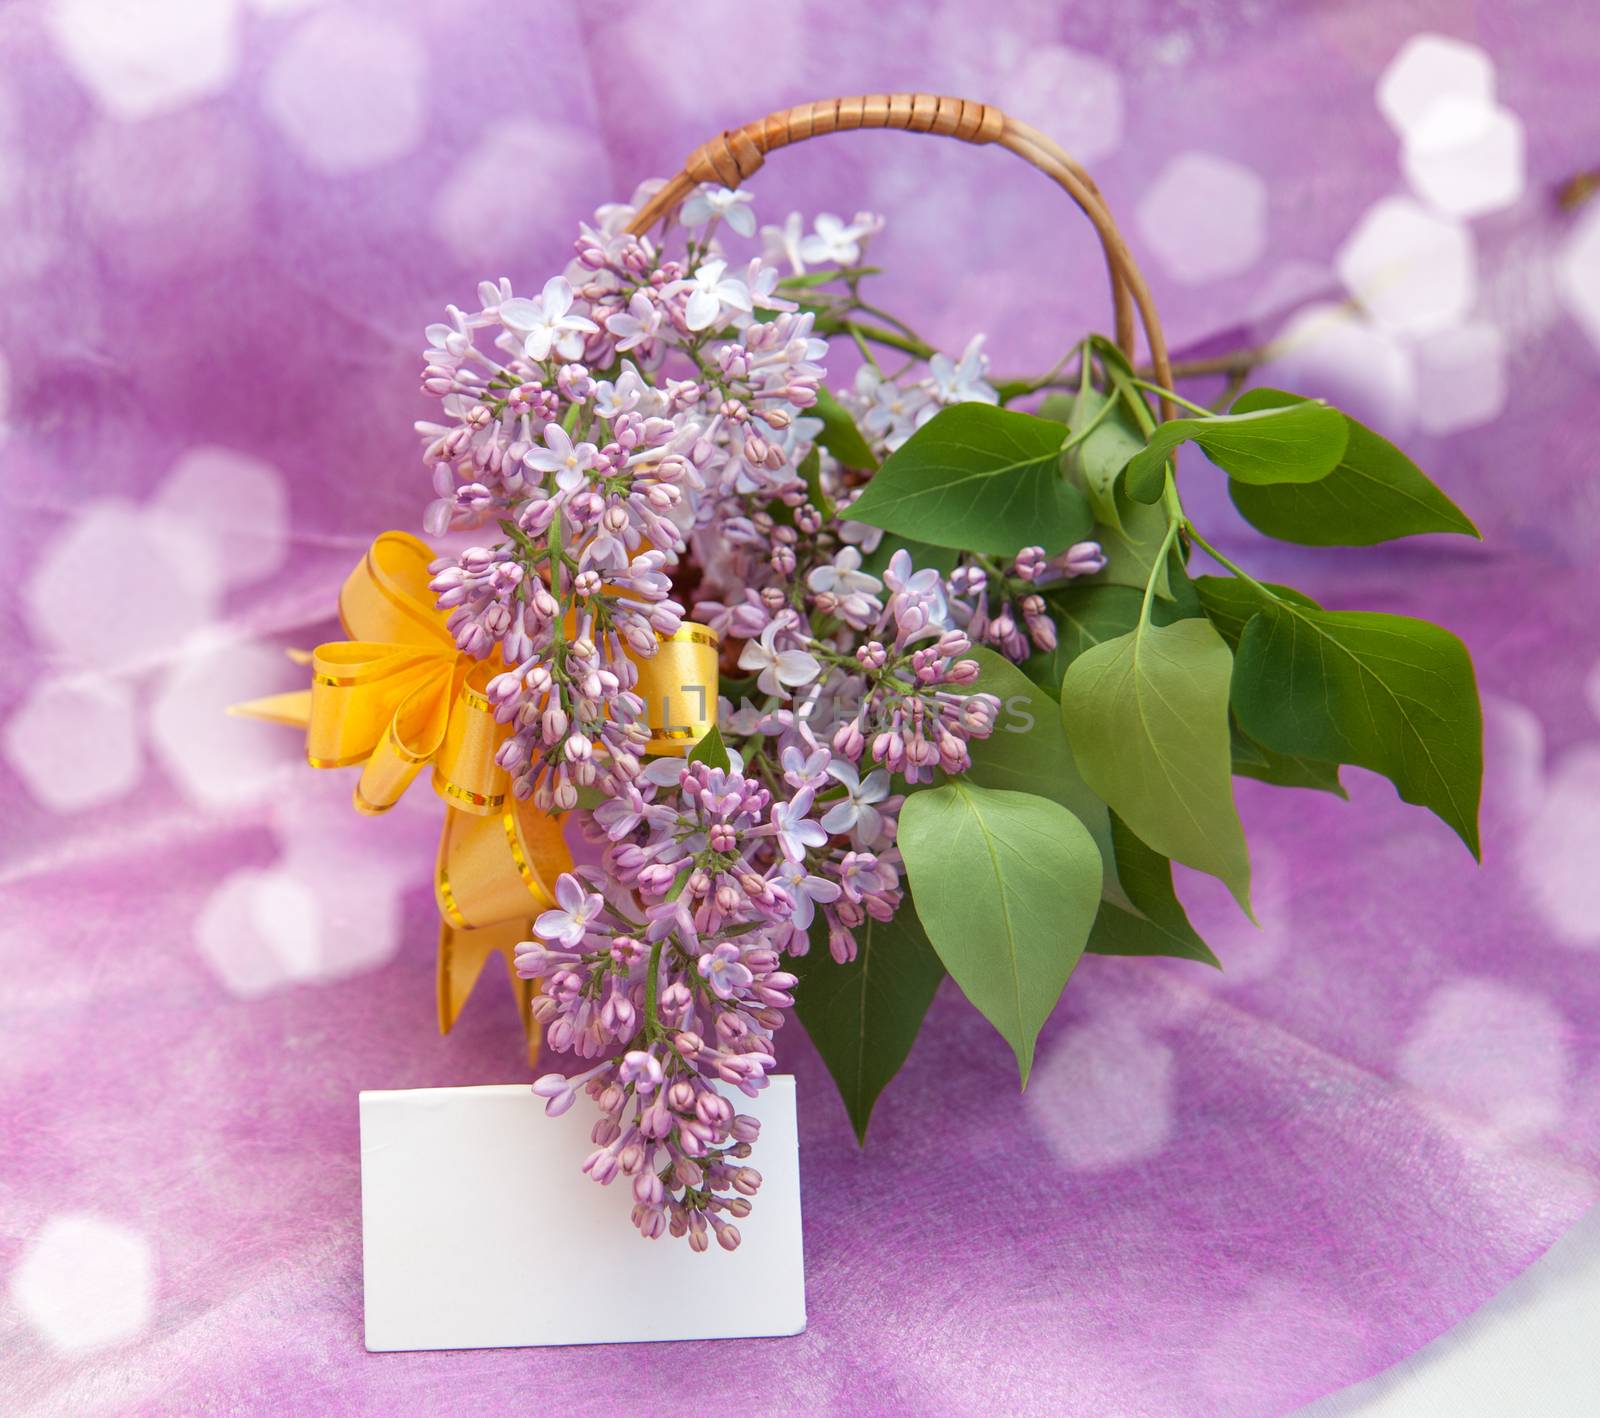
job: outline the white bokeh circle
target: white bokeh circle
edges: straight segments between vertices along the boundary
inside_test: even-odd
[[[129,1342],[148,1330],[154,1310],[156,1260],[153,1246],[145,1236],[120,1223],[99,1216],[71,1213],[51,1217],[24,1250],[11,1281],[11,1295],[24,1319],[58,1351],[73,1356]]]
[[[321,911],[313,892],[291,873],[280,869],[244,868],[223,879],[200,910],[195,929],[200,952],[229,991],[242,998],[254,998],[293,983],[316,979],[321,955],[322,929]]]
[[[1433,208],[1455,217],[1476,217],[1512,206],[1522,197],[1526,185],[1524,128],[1519,117],[1499,105],[1486,106],[1462,99],[1445,99],[1434,105],[1407,135],[1402,151],[1402,168],[1413,191]]]
[[[1115,67],[1099,57],[1058,44],[1035,44],[1025,46],[1007,69],[1006,109],[1046,133],[1082,163],[1094,163],[1110,155],[1120,144],[1123,132],[1124,106],[1122,81]]]
[[[1562,247],[1556,263],[1557,287],[1561,301],[1596,349],[1600,353],[1600,202],[1592,202],[1581,215]]]
[[[1140,200],[1135,213],[1140,234],[1166,272],[1185,284],[1198,284],[1241,274],[1260,262],[1267,245],[1267,187],[1258,174],[1237,162],[1206,152],[1184,152],[1169,160]]]
[[[1336,254],[1335,267],[1344,286],[1379,327],[1396,334],[1420,336],[1461,322],[1472,308],[1477,292],[1476,249],[1470,232],[1461,222],[1432,211],[1408,197],[1384,198],[1368,209]]]
[[[150,506],[173,518],[193,522],[218,549],[220,570],[227,585],[247,584],[270,576],[282,566],[287,556],[289,533],[288,498],[282,474],[271,465],[252,455],[223,447],[202,446],[182,454],[157,492]]]
[[[176,662],[164,671],[154,690],[148,722],[150,740],[165,769],[192,801],[207,807],[236,807],[260,800],[287,771],[304,768],[304,735],[288,728],[228,714],[230,706],[303,687],[305,676],[281,651],[261,644],[214,642],[203,636],[185,646]]]
[[[1571,1049],[1563,1017],[1547,999],[1515,986],[1488,979],[1462,979],[1438,987],[1429,998],[1403,1046],[1398,1061],[1400,1078],[1433,1102],[1491,1128],[1509,1142],[1529,1141],[1561,1122],[1572,1071]]]
[[[1504,411],[1508,401],[1508,363],[1506,340],[1498,328],[1485,321],[1471,321],[1420,338],[1413,344],[1420,423],[1425,432],[1437,435],[1451,434],[1491,423]]]
[[[143,775],[143,759],[134,700],[124,683],[111,677],[86,675],[43,680],[33,686],[5,725],[3,743],[5,759],[37,803],[54,812],[68,814],[110,802],[131,790]]]
[[[50,31],[65,62],[106,112],[117,120],[132,122],[169,112],[225,89],[239,65],[239,20],[235,0],[52,0],[48,12]]]
[[[1417,382],[1413,353],[1407,345],[1357,312],[1329,303],[1314,303],[1297,312],[1271,342],[1267,360],[1257,369],[1257,378],[1267,385],[1329,400],[1393,439],[1411,431],[1417,419]]]
[[[1494,101],[1495,81],[1493,65],[1487,53],[1477,45],[1448,36],[1424,32],[1407,40],[1379,78],[1376,94],[1379,109],[1399,136],[1407,138],[1440,102],[1451,101],[1486,108]]]
[[[1538,914],[1558,943],[1580,949],[1600,952],[1600,816],[1600,745],[1592,742],[1569,749],[1549,772],[1542,797],[1529,816],[1517,845],[1518,874]]]
[[[191,523],[114,498],[91,502],[73,522],[49,542],[31,574],[24,579],[23,599],[34,638],[66,659],[106,669],[143,665],[171,655],[187,637],[214,619],[221,589],[216,550]]]
[[[571,193],[593,183],[595,173],[607,171],[608,158],[592,134],[552,121],[526,115],[494,120],[465,152],[433,198],[431,217],[433,229],[464,265],[486,271],[503,269],[552,232]]]
[[[382,20],[336,10],[312,14],[295,29],[273,60],[262,89],[265,112],[310,166],[328,175],[346,175],[378,167],[415,150],[425,133],[428,105],[428,54],[421,42],[392,15]]]
[[[1175,1059],[1173,1050],[1126,1017],[1110,1016],[1074,1026],[1063,1033],[1036,1064],[1024,1098],[1035,1132],[1071,1170],[1093,1171],[1132,1164],[1157,1154],[1168,1143],[1175,1127]]]

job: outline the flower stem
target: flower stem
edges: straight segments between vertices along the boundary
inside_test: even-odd
[[[1202,417],[1215,417],[1214,411],[1207,407],[1196,403],[1159,384],[1136,377],[1131,381],[1134,386],[1170,400]]]
[[[652,948],[647,972],[645,1001],[647,1038],[652,1040],[662,1037],[665,1032],[658,1016],[658,997],[660,964],[665,940],[656,941]]]
[[[1282,600],[1266,586],[1257,581],[1236,564],[1216,549],[1202,537],[1192,523],[1184,521],[1184,529],[1194,544],[1198,546],[1236,578],[1240,579],[1271,600],[1276,601]]]
[[[1152,563],[1144,591],[1140,615],[1141,628],[1148,623],[1156,585],[1166,564],[1168,556],[1182,524],[1181,520],[1173,520],[1169,524],[1160,548]]]

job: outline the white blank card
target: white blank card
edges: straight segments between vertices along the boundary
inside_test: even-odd
[[[371,1352],[793,1335],[806,1327],[794,1079],[781,1075],[755,1100],[732,1094],[738,1109],[758,1117],[763,1127],[750,1162],[765,1178],[751,1214],[738,1223],[743,1243],[731,1254],[716,1245],[697,1255],[679,1238],[643,1239],[630,1223],[631,1187],[626,1177],[602,1188],[580,1172],[596,1111],[585,1097],[560,1118],[549,1118],[526,1084],[360,1093],[366,1348]],[[667,1296],[695,1293],[731,1297],[725,1306],[673,1303]]]

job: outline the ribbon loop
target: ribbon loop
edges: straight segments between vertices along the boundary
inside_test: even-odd
[[[388,531],[379,537],[341,587],[338,612],[349,639],[320,645],[311,654],[312,689],[237,705],[234,712],[295,725],[306,730],[308,762],[322,768],[363,765],[353,796],[357,809],[370,815],[391,809],[424,766],[431,763],[433,788],[447,805],[435,871],[435,893],[442,920],[437,971],[440,1033],[449,1033],[490,954],[502,954],[511,974],[533,1057],[539,1034],[528,1007],[532,991],[512,970],[515,945],[529,936],[533,916],[554,904],[552,882],[573,865],[560,819],[516,800],[495,755],[512,730],[496,721],[485,688],[504,667],[496,657],[480,662],[460,653],[428,589],[431,550],[416,537]],[[646,753],[684,755],[716,719],[719,638],[707,627],[686,622],[674,636],[662,637],[656,656],[634,659],[651,733]]]

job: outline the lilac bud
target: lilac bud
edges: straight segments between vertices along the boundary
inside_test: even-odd
[[[1096,574],[1105,568],[1107,560],[1099,543],[1092,541],[1075,543],[1052,561],[1052,565],[1065,576],[1072,577]]]

